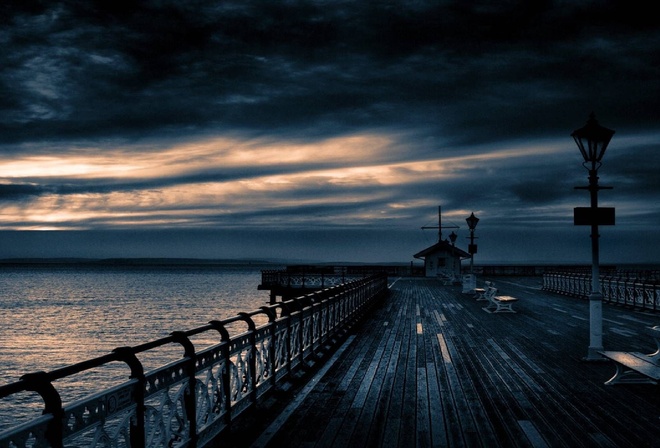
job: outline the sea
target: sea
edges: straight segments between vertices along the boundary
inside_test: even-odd
[[[230,318],[241,312],[253,311],[269,302],[269,292],[258,290],[262,269],[276,269],[280,266],[244,263],[226,264],[121,264],[58,264],[0,265],[0,385],[18,381],[22,375],[39,371],[51,371],[110,353],[114,348],[139,345],[168,336],[172,331],[184,331],[203,326],[210,321]],[[127,380],[130,372],[124,363],[112,363],[54,383],[65,404]],[[37,416],[43,408],[42,401],[33,392],[0,399],[0,433],[18,422]],[[176,343],[160,349],[149,351],[139,357],[148,371],[180,358],[184,352]],[[192,339],[197,350],[219,342],[219,335],[211,330]],[[247,331],[246,325],[234,324],[230,328],[232,336]]]

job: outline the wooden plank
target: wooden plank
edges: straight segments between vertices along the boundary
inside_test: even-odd
[[[533,424],[533,423],[527,420],[520,420],[518,423],[529,440],[533,448],[547,448],[548,445]]]
[[[253,448],[266,447],[278,430],[291,416],[299,407],[302,403],[312,391],[316,384],[319,378],[323,377],[355,339],[355,336],[350,336],[319,371],[313,380],[302,389],[301,392],[294,397],[287,406],[267,428],[262,432],[260,436],[252,445]]]
[[[475,354],[481,361],[483,366],[476,365],[472,370],[475,374],[474,376],[480,379],[485,378],[487,379],[496,378],[496,382],[491,385],[485,385],[483,390],[487,391],[494,390],[498,391],[503,390],[502,385],[497,383],[497,376],[492,374],[493,370],[497,368],[497,364],[493,363],[493,357],[489,356],[489,351],[479,353],[478,346]],[[488,392],[485,404],[486,410],[491,416],[493,423],[500,422],[501,417],[498,411],[494,414],[490,403],[498,403],[505,398],[497,398],[495,402],[488,400],[493,394]],[[496,427],[497,431],[501,434],[499,439],[508,440],[507,437],[513,437],[510,433],[508,426],[512,423],[510,422],[501,421]],[[503,322],[503,326],[508,330],[504,333],[518,339],[525,335],[526,331],[523,329],[520,335],[515,334],[520,325],[511,325]],[[557,419],[556,416],[562,412],[552,411],[552,419],[557,422],[553,427],[557,425],[561,426],[567,419]],[[525,406],[529,407],[530,402],[536,407],[536,397],[533,396],[524,400]],[[500,358],[506,362],[511,363],[511,356],[500,351]],[[539,397],[541,404],[545,404],[547,397]],[[540,368],[537,364],[534,368],[537,372]],[[530,412],[531,409],[527,411],[521,410],[521,412]],[[516,394],[520,395],[521,391],[517,391]],[[490,330],[488,334],[494,334]],[[568,437],[563,440],[570,440]],[[539,347],[538,342],[535,347]],[[486,344],[481,344],[482,348]],[[484,369],[484,373],[479,371]],[[530,374],[534,374],[533,370]],[[478,380],[474,380],[479,384]],[[518,402],[521,402],[519,397]]]
[[[481,303],[461,294],[459,287],[440,285],[432,279],[400,279],[396,284],[390,297],[359,330],[354,343],[312,388],[300,405],[279,429],[270,446],[313,447],[366,446],[486,446],[490,447],[527,446],[648,446],[650,440],[657,440],[660,399],[653,386],[603,387],[602,383],[612,375],[612,365],[605,363],[584,363],[589,334],[588,301],[553,294],[530,288],[525,279],[498,279],[498,286],[503,294],[519,297],[519,314],[488,314],[481,311]],[[645,314],[603,304],[604,343],[608,348],[647,353],[653,340],[643,332],[643,322],[652,323],[654,319]]]
[[[364,408],[368,393],[371,388],[377,373],[379,365],[385,351],[385,347],[380,347],[376,352],[371,360],[367,369],[363,377],[358,390],[351,404],[351,408],[354,408],[362,410]]]
[[[405,417],[403,412],[405,375],[403,373],[408,359],[410,343],[409,323],[407,318],[411,304],[412,288],[407,287],[401,291],[401,294],[393,295],[392,300],[396,300],[399,304],[401,311],[398,315],[398,323],[396,335],[396,341],[399,349],[394,351],[387,368],[388,376],[392,381],[390,390],[389,403],[385,417],[386,423],[382,436],[379,440],[383,446],[393,447],[397,447],[401,436],[401,428],[405,426]]]
[[[468,446],[474,446],[479,443],[476,437],[477,432],[477,424],[474,420],[470,409],[470,405],[466,396],[461,379],[453,360],[459,357],[459,353],[451,339],[444,338],[452,363],[445,363],[445,372],[448,378],[449,390],[453,399],[458,422],[463,433],[463,439]]]
[[[456,353],[450,353],[450,357],[454,360],[457,374],[460,380],[464,399],[471,413],[474,423],[468,435],[469,439],[479,441],[481,446],[499,446],[499,441],[484,410],[484,406],[478,391],[483,383],[483,376],[474,376],[474,359],[471,354],[475,351],[483,349],[483,338],[481,334],[483,326],[475,315],[469,312],[463,312],[452,317],[448,325],[452,329],[460,328],[462,330],[452,332],[452,345],[447,347],[455,346]],[[480,305],[473,301],[469,301],[472,308],[477,309]],[[456,296],[448,295],[444,300],[456,300]]]
[[[401,419],[402,423],[399,430],[399,445],[406,443],[410,444],[415,438],[416,393],[417,361],[416,311],[418,295],[415,288],[411,297],[411,307],[414,311],[406,316],[406,323],[403,328],[405,336],[408,340],[408,347],[404,362],[400,363],[400,371],[398,372],[403,381],[402,389],[403,395],[403,400],[401,404]]]
[[[369,440],[381,440],[388,424],[387,419],[387,411],[392,391],[394,375],[401,349],[401,344],[398,333],[401,329],[401,320],[397,320],[381,343],[385,348],[374,382],[378,386],[371,389],[367,400],[369,411],[363,413],[363,418],[371,418],[371,424],[368,431],[364,431],[360,436]],[[364,443],[357,440],[356,443]]]
[[[428,362],[426,368],[426,372],[428,384],[428,395],[430,423],[431,439],[431,446],[447,446],[447,429],[445,425],[445,421],[442,403],[443,398],[440,392],[435,364]]]
[[[511,371],[511,376],[509,380],[517,386],[512,387],[512,392],[531,425],[533,420],[538,423],[543,423],[545,436],[552,440],[558,438],[558,434],[566,430],[566,421],[570,422],[570,418],[557,419],[556,416],[565,413],[560,404],[550,413],[546,412],[554,404],[554,400],[547,398],[546,389],[540,386],[540,380],[543,379],[543,372],[540,372],[537,381],[532,378],[534,371],[527,373],[523,367],[510,356],[507,354],[501,357]],[[551,415],[552,424],[548,424],[548,420],[547,415]],[[518,381],[514,375],[518,375],[522,381]],[[513,344],[507,342],[507,347],[510,348]],[[500,348],[499,352],[502,353],[503,349]]]
[[[366,371],[369,364],[369,353],[375,351],[373,341],[366,343],[362,342],[354,347],[353,353],[345,361],[345,368],[335,381],[337,385],[335,392],[329,391],[322,405],[317,405],[304,417],[307,421],[313,419],[323,423],[318,425],[305,425],[297,430],[304,434],[311,428],[320,428],[324,430],[318,438],[322,441],[321,446],[332,446],[336,443],[345,443],[340,437],[351,436],[359,411],[352,409],[352,405]],[[378,326],[379,330],[384,331],[382,326]],[[301,436],[296,432],[296,439]]]
[[[416,381],[417,385],[416,412],[415,426],[416,430],[416,445],[427,447],[432,446],[431,437],[431,430],[430,409],[427,374],[426,367],[417,367],[417,376]]]
[[[542,379],[544,388],[547,392],[543,395],[543,399],[538,406],[542,406],[546,403],[554,405],[544,411],[545,418],[548,422],[546,426],[553,428],[558,424],[571,429],[570,436],[561,435],[559,440],[580,439],[588,435],[591,441],[595,439],[602,441],[604,437],[594,432],[593,427],[583,426],[580,422],[587,422],[594,423],[594,409],[600,408],[605,411],[613,408],[609,398],[601,399],[603,393],[602,388],[598,388],[597,392],[585,395],[581,392],[576,393],[574,386],[587,383],[595,384],[593,379],[589,381],[583,374],[585,370],[585,364],[579,362],[577,358],[566,358],[562,360],[555,360],[544,352],[536,357],[544,363],[538,363],[546,372]],[[596,423],[610,428],[620,427],[621,423],[614,413],[605,413],[608,419],[607,423]],[[576,308],[582,305],[580,301],[558,298],[558,300],[567,300],[567,308]],[[528,349],[530,354],[539,346],[537,339],[529,338],[530,342]],[[568,346],[564,346],[563,353],[570,351],[576,345],[570,342]],[[565,321],[561,319],[553,324],[560,330]],[[567,373],[566,368],[574,364],[578,368]],[[566,400],[565,397],[573,397],[580,396],[580,400]],[[557,419],[556,415],[563,415],[567,418]],[[617,435],[628,431],[617,431]],[[628,399],[623,406],[629,406]],[[555,373],[549,376],[547,372]],[[591,397],[596,399],[591,401]]]
[[[364,446],[372,435],[372,429],[381,422],[383,422],[386,411],[386,404],[389,399],[391,379],[388,383],[385,380],[389,363],[393,355],[396,342],[394,332],[386,332],[378,343],[382,348],[382,353],[379,355],[377,351],[370,367],[374,369],[371,384],[362,404],[362,411],[350,441],[350,446]],[[358,405],[357,396],[353,406]]]
[[[398,440],[398,434],[400,419],[396,419],[394,423],[388,420],[388,410],[393,392],[394,384],[394,379],[398,361],[401,351],[401,341],[394,340],[393,349],[386,368],[386,372],[382,387],[382,396],[378,403],[377,418],[370,431],[369,439],[378,441],[381,446],[387,445],[390,441],[394,441]]]

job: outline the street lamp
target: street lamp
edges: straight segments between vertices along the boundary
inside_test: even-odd
[[[477,251],[477,245],[474,244],[474,232],[479,220],[472,211],[472,213],[466,220],[468,227],[470,231],[470,243],[468,248],[468,252],[471,256],[470,261],[470,274],[473,275],[473,256]]]
[[[590,311],[590,342],[587,355],[584,359],[588,361],[600,361],[604,359],[598,352],[603,350],[602,335],[602,296],[599,278],[599,240],[598,225],[614,225],[614,208],[598,208],[598,190],[613,188],[598,185],[598,170],[602,164],[601,161],[609,143],[615,131],[599,125],[592,112],[585,126],[574,131],[571,135],[574,139],[584,159],[583,166],[589,171],[589,185],[585,187],[574,187],[578,189],[585,189],[589,191],[591,203],[589,208],[574,208],[574,225],[591,225],[592,265],[592,283],[589,297]]]

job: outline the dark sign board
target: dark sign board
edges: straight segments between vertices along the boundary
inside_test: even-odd
[[[468,247],[468,253],[472,254],[476,254],[477,252],[477,245],[475,244],[469,244]]]
[[[611,207],[600,207],[596,208],[586,207],[576,207],[574,210],[574,225],[615,225],[615,209]]]

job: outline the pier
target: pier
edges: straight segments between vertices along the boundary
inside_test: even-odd
[[[400,447],[625,447],[658,446],[660,435],[660,393],[657,385],[604,385],[616,373],[613,362],[584,362],[588,341],[588,300],[544,290],[542,276],[491,277],[500,293],[517,298],[515,313],[486,313],[485,303],[462,291],[461,285],[443,285],[437,278],[376,276],[316,292],[290,303],[277,303],[223,322],[216,322],[137,347],[121,348],[105,357],[52,372],[27,375],[21,382],[0,387],[0,398],[21,390],[33,390],[45,397],[45,415],[0,435],[0,447],[57,446],[125,446],[310,447],[385,446]],[[632,306],[608,304],[603,308],[605,349],[652,353],[658,347],[644,330],[660,323],[660,315],[652,310]],[[51,383],[60,377],[109,361],[128,363],[131,378],[128,383],[72,404],[58,403]],[[162,344],[181,344],[185,356],[153,372],[141,372],[135,355]],[[217,331],[222,343],[196,352],[188,340],[203,331]],[[234,337],[223,328],[235,320],[247,323],[248,331]],[[265,325],[254,324],[259,313],[267,317]]]
[[[657,385],[603,385],[616,372],[613,362],[583,362],[588,343],[588,301],[544,291],[541,277],[493,277],[499,292],[519,298],[515,314],[493,314],[483,311],[485,303],[461,292],[458,286],[443,286],[436,279],[402,278],[393,282],[389,298],[351,334],[327,369],[311,377],[308,387],[284,394],[288,399],[254,413],[242,429],[234,428],[231,446],[276,447],[342,447],[351,446],[432,447],[623,447],[660,446],[660,396]],[[658,348],[643,329],[660,323],[660,314],[618,305],[604,306],[604,341],[607,350],[635,350],[650,354]]]
[[[258,286],[258,290],[269,291],[271,305],[277,303],[277,297],[284,301],[310,293],[346,283],[352,281],[365,278],[377,274],[385,274],[391,276],[411,275],[422,275],[422,268],[403,265],[377,265],[373,266],[365,265],[342,266],[324,265],[320,266],[306,265],[290,265],[284,269],[262,270],[261,282]]]

